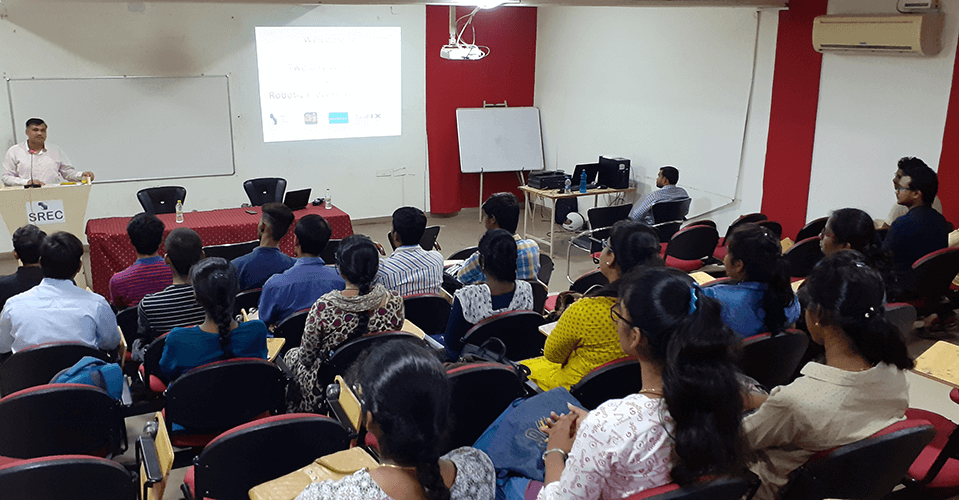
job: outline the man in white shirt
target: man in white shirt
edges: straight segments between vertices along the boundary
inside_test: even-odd
[[[119,345],[120,337],[115,315],[104,297],[76,286],[72,279],[80,269],[83,250],[80,240],[68,232],[56,232],[45,239],[40,249],[40,264],[45,277],[40,284],[29,290],[9,298],[0,314],[0,354],[18,351],[31,346],[49,342],[81,342],[102,350],[113,350]]]
[[[5,185],[42,186],[46,184],[58,184],[64,180],[78,182],[85,177],[93,181],[94,175],[91,171],[78,172],[73,168],[70,161],[60,148],[52,144],[46,144],[47,126],[43,120],[38,118],[31,118],[26,123],[26,131],[27,141],[14,145],[7,151],[2,165],[3,171],[0,177]]]
[[[419,244],[425,231],[427,219],[423,211],[414,207],[401,207],[392,214],[392,230],[389,236],[396,248],[390,256],[380,262],[376,282],[384,285],[387,289],[395,291],[403,296],[426,293],[437,294],[443,282],[443,256],[434,250],[426,251]]]

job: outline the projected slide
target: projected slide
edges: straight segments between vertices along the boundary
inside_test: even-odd
[[[255,27],[255,33],[264,142],[270,142],[401,135],[401,31],[399,27]]]

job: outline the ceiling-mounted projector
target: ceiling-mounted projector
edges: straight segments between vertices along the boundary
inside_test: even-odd
[[[440,55],[443,58],[449,60],[477,60],[481,59],[487,55],[488,51],[485,51],[479,46],[471,44],[452,44],[450,45],[446,45],[441,48]]]

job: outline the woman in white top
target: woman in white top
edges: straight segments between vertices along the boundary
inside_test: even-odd
[[[641,363],[643,385],[639,393],[607,402],[590,412],[571,406],[571,413],[554,417],[550,424],[545,463],[545,486],[539,493],[538,499],[617,499],[672,482],[686,485],[704,476],[732,473],[741,469],[742,453],[741,413],[743,406],[743,392],[732,357],[740,338],[720,321],[720,303],[704,294],[688,275],[673,269],[648,269],[638,276],[628,276],[621,290],[620,299],[611,309],[623,350]]]

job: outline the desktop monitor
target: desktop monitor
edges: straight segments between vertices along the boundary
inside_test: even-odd
[[[597,177],[599,171],[600,165],[599,163],[590,163],[588,164],[582,164],[576,165],[571,178],[570,179],[573,186],[578,187],[581,179],[581,175],[584,170],[586,173],[586,180],[588,184],[592,184],[596,183]]]

